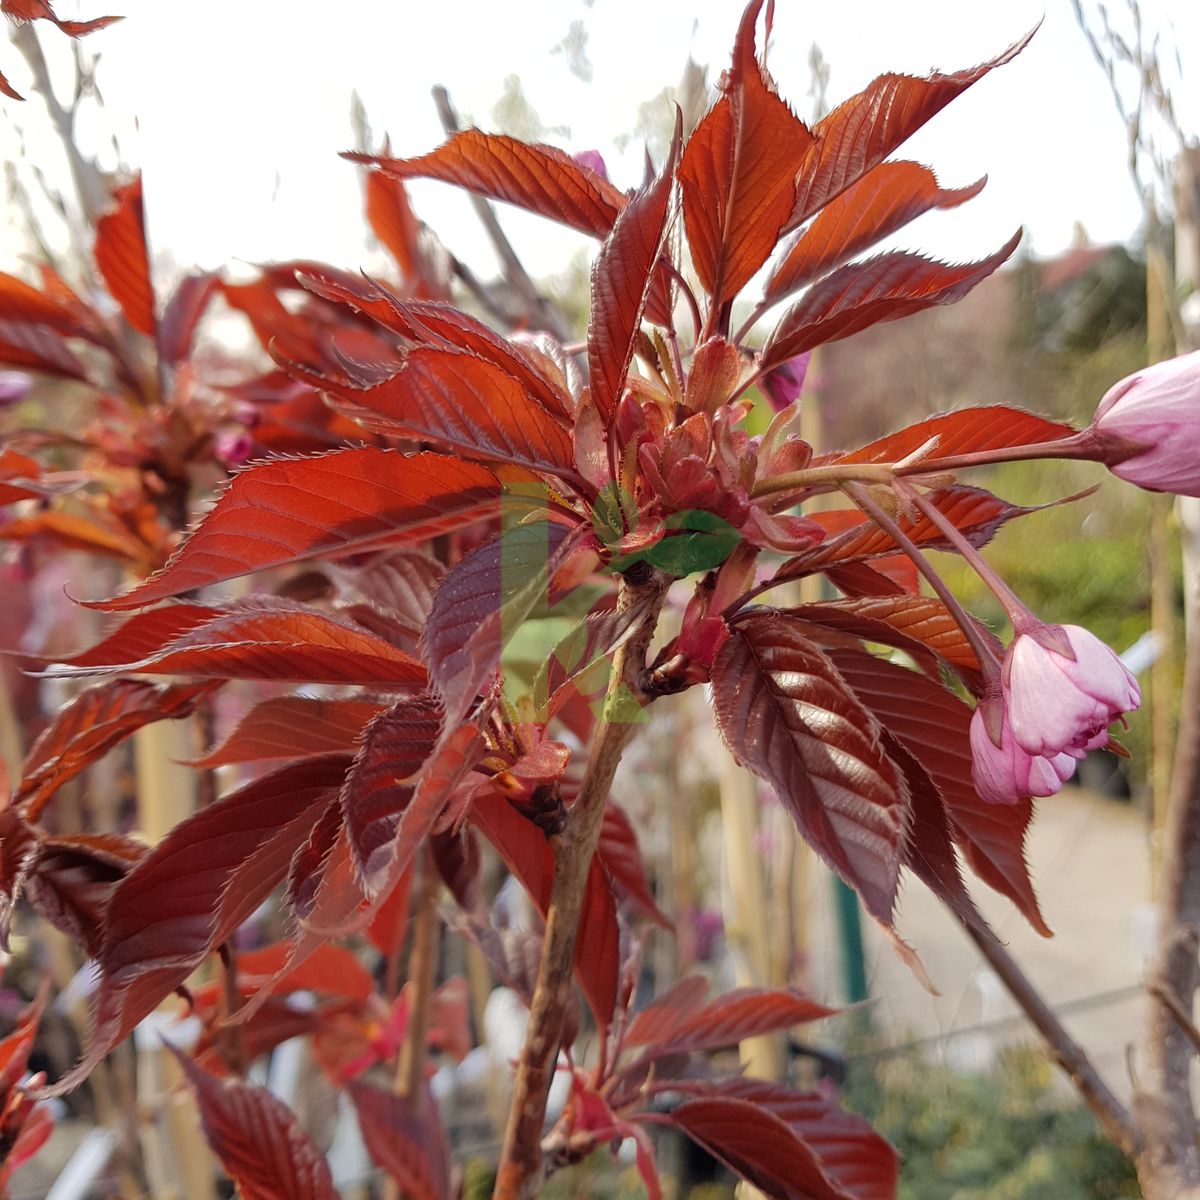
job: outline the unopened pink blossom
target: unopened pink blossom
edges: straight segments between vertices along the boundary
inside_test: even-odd
[[[1068,754],[1062,753],[1049,757],[1028,754],[1016,744],[1007,715],[1003,718],[1001,729],[1001,744],[997,748],[988,733],[984,712],[982,708],[976,710],[970,726],[970,742],[972,753],[972,775],[976,790],[981,799],[991,803],[1011,804],[1027,797],[1046,797],[1057,793],[1074,772],[1077,762]]]
[[[1134,677],[1110,648],[1080,626],[1042,626],[1015,638],[1006,655],[1003,672],[1003,699],[1015,742],[1025,753],[1049,758],[1065,753],[1077,758],[1108,743],[1108,728],[1113,722],[1140,705],[1140,690]]]
[[[1108,464],[1115,475],[1149,490],[1200,497],[1200,350],[1150,366],[1117,383],[1107,392],[1097,409],[1092,428],[1111,446],[1114,456]]]
[[[759,384],[760,389],[766,396],[774,411],[779,412],[793,405],[801,394],[811,358],[811,351],[806,351],[782,363],[764,375]]]

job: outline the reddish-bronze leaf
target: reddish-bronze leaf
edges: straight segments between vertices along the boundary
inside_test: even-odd
[[[404,1194],[414,1200],[448,1200],[450,1192],[450,1153],[446,1135],[431,1095],[427,1092],[411,1100],[367,1084],[350,1084],[349,1092],[355,1106],[364,1140],[372,1159],[398,1183]]]
[[[709,989],[709,981],[701,975],[693,975],[680,981],[634,1016],[626,1031],[625,1042],[631,1046],[657,1044],[669,1041],[679,1023],[702,1008]]]
[[[402,299],[380,282],[366,278],[347,281],[323,273],[299,272],[298,279],[306,288],[327,299],[350,305],[410,341],[437,349],[470,354],[485,360],[519,381],[527,393],[550,414],[559,418],[567,418],[573,407],[569,396],[536,365],[529,355],[476,318],[448,304]]]
[[[819,345],[848,337],[877,323],[896,320],[928,308],[957,301],[1009,258],[1022,237],[1019,230],[998,252],[978,262],[954,265],[939,263],[917,255],[893,251],[865,261],[841,267],[816,284],[786,312],[764,346],[760,366],[773,367]]]
[[[58,788],[141,728],[158,720],[179,718],[189,714],[197,701],[214,687],[208,683],[165,687],[135,680],[117,679],[86,690],[64,707],[28,751],[14,799],[15,806],[30,820],[36,820]]]
[[[278,600],[234,608],[176,637],[159,652],[119,667],[126,673],[183,675],[214,679],[256,679],[305,683],[351,683],[409,687],[425,684],[425,667],[416,659],[351,622],[288,602]],[[110,667],[58,667],[60,674],[90,674],[114,669]]]
[[[716,310],[733,299],[768,258],[795,205],[797,172],[813,144],[813,135],[780,98],[755,55],[755,27],[763,0],[755,0],[746,7],[737,35],[731,66],[725,77],[722,96],[692,133],[680,165],[684,220],[695,269]]]
[[[382,704],[356,699],[328,699],[300,696],[283,696],[264,701],[246,714],[229,736],[207,753],[189,764],[197,768],[208,769],[231,764],[274,759],[295,759],[339,751],[354,752],[367,722],[385,710]]]
[[[675,167],[682,134],[681,118],[677,112],[676,127],[668,158],[661,175],[625,207],[602,246],[591,270],[591,310],[588,327],[587,348],[592,402],[606,422],[611,422],[621,397],[657,264],[666,238]]]
[[[1072,427],[1011,406],[979,406],[941,414],[915,423],[847,454],[839,455],[832,461],[839,463],[878,463],[897,462],[921,449],[932,439],[938,439],[927,460],[932,471],[936,471],[938,461],[947,457],[996,449],[1006,449],[1059,440],[1075,435]]]
[[[842,533],[826,539],[785,562],[776,574],[777,580],[795,578],[843,564],[895,555],[899,546],[890,534],[872,521],[864,519]],[[928,491],[925,498],[945,516],[977,547],[985,546],[1007,520],[1034,512],[1036,508],[1013,505],[985,490],[961,485],[953,485]],[[950,544],[939,528],[922,512],[897,514],[897,525],[919,548],[950,549]]]
[[[605,809],[596,855],[611,877],[616,887],[643,916],[668,930],[673,928],[672,923],[657,904],[649,885],[635,830],[626,813],[615,801],[610,800]]]
[[[676,1011],[676,1020],[665,1029],[653,1007],[640,1014],[629,1027],[625,1040],[629,1045],[649,1045],[654,1055],[698,1052],[732,1046],[747,1038],[791,1028],[795,1025],[827,1017],[836,1011],[816,1003],[798,990],[744,987],[724,994],[692,1011]],[[691,1000],[690,991],[682,999]],[[666,1000],[661,1012],[666,1015]]]
[[[971,185],[958,189],[941,189],[931,169],[911,161],[881,162],[821,211],[810,225],[795,239],[771,274],[764,291],[764,299],[775,301],[842,264],[877,243],[932,208],[953,208],[978,195],[986,182],[986,176]]]
[[[326,943],[313,951],[306,960],[281,977],[274,990],[279,994],[301,990],[308,990],[332,996],[364,1001],[375,992],[374,982],[370,974],[354,954],[343,946]],[[257,950],[239,953],[237,959],[238,987],[246,995],[253,994],[265,979],[276,975],[289,962],[289,943],[277,942]]]
[[[12,914],[28,879],[39,859],[41,852],[41,843],[37,832],[24,819],[15,807],[0,808],[0,950],[8,951]]]
[[[618,979],[620,932],[612,889],[602,865],[593,859],[587,881],[574,960],[574,972],[601,1029],[607,1029],[615,1006]],[[477,795],[469,818],[497,850],[514,876],[519,880],[544,918],[549,910],[555,854],[544,833],[531,821],[519,813],[507,800],[489,791]]]
[[[403,278],[414,281],[421,280],[419,237],[420,224],[412,210],[404,184],[400,180],[377,171],[367,171],[365,181],[365,215],[377,238],[389,251],[399,267]]]
[[[135,330],[152,337],[156,334],[155,305],[145,235],[141,174],[131,182],[115,191],[115,208],[97,219],[94,254],[97,267],[111,296],[118,302],[127,321]]]
[[[155,609],[136,614],[123,622],[93,646],[74,655],[55,659],[57,663],[68,666],[85,667],[119,666],[149,657],[183,634],[222,615],[222,609],[210,606],[180,602],[165,604]]]
[[[48,984],[43,983],[35,999],[20,1012],[15,1027],[0,1042],[0,1100],[7,1102],[10,1090],[21,1081],[27,1070],[29,1057],[32,1052],[42,1014],[49,996]]]
[[[97,957],[98,983],[93,1032],[80,1063],[50,1090],[60,1095],[78,1085],[101,1058],[192,973],[216,945],[220,944],[264,901],[286,872],[293,852],[310,832],[317,818],[335,798],[352,759],[339,753],[292,764],[247,784],[181,822],[118,883],[106,908],[103,940]]]
[[[345,154],[350,160],[378,167],[384,174],[400,179],[429,178],[455,184],[493,199],[509,203],[597,236],[605,237],[626,201],[622,193],[598,174],[555,147],[527,144],[509,136],[486,134],[473,128],[457,133],[435,151],[415,158],[398,159],[359,154]]]
[[[85,516],[55,509],[44,509],[28,516],[9,521],[0,527],[0,540],[27,542],[45,542],[62,549],[75,550],[120,559],[138,566],[145,566],[148,547],[119,526],[104,524]]]
[[[834,650],[829,653],[841,674],[863,702],[919,762],[936,785],[943,798],[952,834],[968,865],[983,880],[1013,902],[1042,936],[1052,935],[1040,912],[1029,874],[1024,848],[1026,833],[1034,808],[1028,798],[1012,805],[987,804],[977,796],[972,782],[969,731],[972,710],[944,687],[919,674],[865,654]]]
[[[202,273],[187,276],[180,282],[168,303],[158,324],[158,349],[161,359],[173,366],[189,358],[198,324],[219,286],[219,278],[214,274]]]
[[[735,757],[773,786],[807,841],[862,896],[869,912],[890,928],[903,849],[911,818],[906,782],[881,747],[879,722],[851,691],[827,655],[778,615],[750,615],[738,621],[713,665],[712,690],[718,724]]]
[[[49,290],[41,291],[15,276],[0,273],[0,322],[41,326],[67,336],[88,337],[92,334],[76,302]]]
[[[808,1183],[812,1191],[803,1191],[801,1179],[792,1180],[792,1190],[785,1193],[789,1200],[833,1194],[841,1200],[894,1200],[899,1164],[894,1150],[863,1118],[839,1108],[822,1094],[797,1092],[781,1084],[744,1077],[717,1081],[680,1081],[679,1090],[686,1094],[743,1102],[780,1120],[808,1150],[820,1174]],[[752,1149],[752,1143],[743,1143],[746,1149]]]
[[[146,844],[115,834],[50,836],[43,840],[41,857],[28,885],[29,900],[41,916],[70,937],[90,957],[96,957],[102,944],[104,911],[115,887],[148,851]]]
[[[1008,62],[1022,51],[1032,36],[1032,32],[999,55],[982,65],[952,74],[937,73],[923,78],[888,73],[877,77],[866,89],[842,103],[813,127],[816,140],[801,166],[796,182],[796,205],[786,228],[794,228],[815,213],[878,164],[942,108],[994,68]]]
[[[371,431],[426,441],[469,458],[502,462],[562,476],[575,477],[573,447],[569,431],[530,397],[520,381],[500,367],[472,354],[422,347],[409,351],[400,370],[382,382],[363,390],[339,389],[342,410]]]
[[[403,698],[374,718],[362,733],[362,743],[341,793],[341,806],[357,871],[369,891],[377,890],[393,860],[396,833],[402,815],[412,798],[424,767],[437,744],[442,725],[442,707],[429,692]]]
[[[453,529],[496,511],[500,484],[487,468],[435,453],[404,454],[391,450],[363,448],[342,450],[309,458],[272,460],[241,471],[163,569],[126,594],[89,606],[109,611],[138,608],[210,584],[303,559],[324,556],[334,557],[384,545],[418,541]]]
[[[896,647],[918,657],[925,651],[931,651],[951,665],[978,672],[979,664],[974,651],[957,622],[939,599],[925,596],[906,595],[902,596],[868,597],[827,601],[786,610],[792,615],[866,640]]]
[[[237,1079],[217,1079],[179,1052],[175,1054],[196,1093],[205,1138],[245,1200],[339,1200],[328,1164],[310,1135],[303,1130],[292,1111],[266,1089]]]
[[[435,597],[425,634],[426,657],[432,682],[443,700],[447,727],[456,725],[499,666],[501,650],[535,606],[548,600],[550,577],[572,543],[571,530],[561,524],[543,521],[515,526],[470,554],[447,573]]]

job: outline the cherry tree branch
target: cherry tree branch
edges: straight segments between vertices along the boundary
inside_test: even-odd
[[[641,687],[647,652],[670,580],[655,570],[644,582],[621,584],[617,606],[622,612],[645,604],[644,613],[631,637],[616,651],[603,713],[576,802],[570,809],[564,829],[551,839],[554,850],[554,872],[540,967],[514,1089],[493,1200],[531,1200],[540,1190],[543,1172],[541,1141],[548,1093],[558,1058],[566,1008],[571,993],[574,955],[587,878],[598,842],[610,786],[623,753],[638,726],[637,716],[648,698]]]
[[[1068,1033],[1057,1016],[990,928],[983,923],[961,921],[963,928],[1019,1006],[1041,1035],[1050,1056],[1070,1078],[1081,1097],[1092,1111],[1109,1139],[1132,1161],[1136,1161],[1143,1149],[1143,1137],[1129,1111],[1123,1106],[1100,1076],[1084,1050]]]

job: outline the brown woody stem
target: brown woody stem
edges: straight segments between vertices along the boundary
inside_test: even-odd
[[[963,928],[1042,1037],[1050,1055],[1072,1081],[1077,1091],[1096,1117],[1107,1136],[1133,1162],[1142,1150],[1142,1136],[1131,1116],[1100,1077],[1086,1053],[1067,1032],[1055,1014],[990,928],[981,922],[971,923],[962,921]]]
[[[406,1097],[414,1107],[420,1104],[424,1079],[430,1002],[435,983],[438,949],[437,878],[430,855],[426,852],[418,858],[417,869],[413,943],[409,959],[409,979],[412,989],[404,1038],[398,1056],[394,1090],[397,1094]]]
[[[1192,1063],[1196,1056],[1192,1038],[1194,1028],[1180,1019],[1180,1014],[1189,1019],[1200,975],[1197,956],[1200,945],[1200,614],[1190,614],[1192,620],[1163,854],[1158,942],[1149,970],[1149,990],[1160,1001],[1149,1006],[1144,1047],[1144,1074],[1137,1095],[1138,1106],[1154,1116],[1155,1136],[1147,1141],[1146,1162],[1139,1164],[1139,1175],[1169,1184],[1159,1195],[1200,1195],[1200,1162],[1196,1141],[1196,1117],[1190,1085]],[[1162,1003],[1164,996],[1174,1000],[1174,1005]]]
[[[636,630],[616,653],[602,717],[579,792],[562,832],[553,837],[554,871],[540,967],[515,1083],[493,1200],[529,1200],[540,1191],[543,1171],[541,1142],[547,1099],[559,1052],[566,1008],[571,993],[574,955],[587,878],[598,841],[610,787],[622,755],[637,728],[640,708],[648,699],[641,687],[647,651],[670,580],[656,571],[643,585],[622,581],[617,606],[623,611],[645,603],[647,608]]]

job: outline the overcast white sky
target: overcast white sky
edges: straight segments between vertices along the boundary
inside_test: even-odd
[[[640,148],[618,153],[613,140],[634,130],[639,105],[678,80],[689,52],[715,78],[726,62],[741,7],[737,0],[526,0],[520,2],[363,0],[341,7],[319,0],[213,0],[189,5],[156,0],[58,0],[60,16],[122,12],[127,20],[90,38],[108,108],[101,123],[83,131],[99,141],[116,128],[124,157],[143,168],[152,240],[177,263],[216,267],[236,259],[317,258],[348,267],[373,265],[364,245],[356,170],[336,155],[353,144],[349,118],[351,89],[361,94],[376,134],[389,133],[396,153],[420,153],[443,140],[428,93],[434,82],[446,84],[460,110],[487,129],[507,76],[516,75],[544,123],[571,131],[549,138],[572,150],[600,149],[617,184],[627,187],[640,179]],[[957,186],[989,173],[985,193],[958,211],[928,215],[905,235],[905,244],[946,259],[982,257],[1022,224],[1039,256],[1065,249],[1079,220],[1097,242],[1132,237],[1140,214],[1125,168],[1125,138],[1106,86],[1074,23],[1068,0],[778,0],[770,68],[801,117],[810,116],[808,51],[816,40],[831,67],[830,101],[837,102],[883,71],[957,70],[990,57],[1046,16],[1031,46],[1019,59],[983,80],[931,122],[900,153],[934,165],[943,184]],[[420,184],[413,190],[418,211],[464,256],[489,272],[489,255],[463,201],[442,184]],[[583,242],[505,209],[504,223],[537,274],[562,268],[563,252]],[[33,106],[4,101],[6,157],[17,151],[11,121],[25,126],[27,147],[43,164],[57,162],[57,148],[39,126]],[[1143,0],[1147,12],[1171,21],[1183,50],[1200,47],[1200,5],[1180,0]],[[554,52],[576,20],[585,23],[591,83],[572,74],[566,53]],[[1181,123],[1200,131],[1195,66],[1192,93],[1181,97]],[[4,68],[18,88],[27,79],[14,47],[0,45]],[[11,229],[2,234],[6,267],[20,250]],[[43,42],[58,51],[56,31],[46,27]]]

